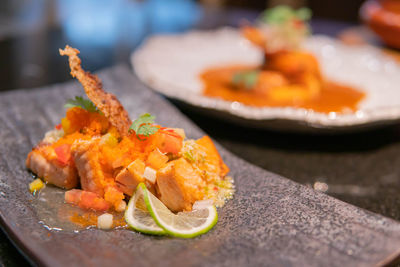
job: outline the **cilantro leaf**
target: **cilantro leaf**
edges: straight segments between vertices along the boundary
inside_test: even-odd
[[[240,72],[236,72],[233,76],[232,81],[234,85],[239,86],[243,86],[247,89],[251,89],[254,87],[258,80],[259,75],[259,71],[242,71]]]
[[[268,9],[263,12],[259,18],[259,21],[269,24],[283,24],[293,19],[297,19],[302,21],[304,22],[308,21],[311,17],[312,13],[310,9],[304,7],[297,10],[285,5],[281,5],[273,8]]]
[[[130,128],[130,130],[136,131],[135,132],[138,137],[138,135],[147,137],[157,132],[159,127],[153,126],[155,117],[148,113],[145,113],[141,115],[140,114],[139,118],[134,121],[133,122]]]
[[[95,105],[88,99],[84,99],[83,97],[77,96],[76,95],[75,99],[68,99],[66,105],[65,103],[64,108],[80,107],[90,112],[99,112],[99,111]]]

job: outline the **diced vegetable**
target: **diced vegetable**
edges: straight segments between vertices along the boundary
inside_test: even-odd
[[[160,139],[158,140],[158,144],[157,146],[160,150],[162,153],[166,153],[177,154],[181,151],[183,144],[183,139],[180,135],[176,133],[171,129],[169,129],[170,131],[166,130],[160,131]]]
[[[157,173],[155,169],[154,171],[154,169],[150,167],[146,167],[144,172],[143,177],[149,181],[153,184],[156,182],[156,175]]]
[[[172,130],[176,133],[181,137],[183,138],[181,139],[185,139],[186,137],[184,129],[180,128],[169,128]]]
[[[110,133],[106,133],[108,134],[103,135],[101,138],[100,144],[104,144],[112,147],[116,146],[118,143],[118,139],[113,135]]]
[[[71,159],[71,151],[70,147],[72,147],[68,144],[63,144],[54,148],[55,154],[56,152],[58,162],[63,166],[64,166],[68,165]]]
[[[79,206],[80,208],[87,209],[91,209],[101,211],[106,211],[110,208],[110,204],[102,198],[100,197],[96,194],[95,193],[77,189],[73,189],[66,192],[65,193],[65,202],[71,204]]]
[[[71,124],[69,120],[66,117],[61,119],[61,124],[62,128],[66,134],[72,133],[71,132]]]
[[[52,144],[56,142],[61,138],[64,136],[64,131],[61,129],[57,129],[57,128],[50,131],[46,132],[45,136],[43,140],[43,142],[47,143],[48,144]]]
[[[157,170],[164,167],[167,163],[169,158],[168,157],[168,156],[162,153],[159,149],[154,149],[149,155],[146,162],[147,164],[148,165],[154,169]]]
[[[192,207],[192,210],[198,210],[206,208],[213,205],[213,200],[209,199],[205,199],[207,200],[200,200],[195,202]]]
[[[99,229],[108,230],[112,228],[113,220],[113,215],[108,213],[104,213],[98,217],[97,225]]]
[[[43,188],[45,185],[42,181],[42,180],[38,178],[36,179],[29,184],[29,189],[31,193],[33,193]]]

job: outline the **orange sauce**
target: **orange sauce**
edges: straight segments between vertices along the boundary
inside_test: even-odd
[[[73,223],[77,225],[82,228],[86,228],[92,226],[97,226],[97,220],[99,215],[102,215],[92,211],[86,211],[82,212],[74,212],[69,216],[69,220]],[[121,214],[113,214],[113,223],[112,228],[126,227],[127,226],[126,222]]]
[[[232,78],[235,72],[241,71],[256,70],[260,68],[248,66],[229,66],[207,69],[201,74],[201,78],[204,84],[204,89],[203,94],[206,96],[220,98],[230,101],[237,101],[250,106],[263,107],[293,107],[310,109],[315,111],[324,113],[335,112],[356,111],[359,102],[365,97],[365,93],[351,87],[343,85],[330,81],[324,81],[321,90],[317,96],[311,99],[303,101],[293,101],[279,102],[275,101],[264,94],[260,94],[251,90],[241,90],[236,88],[232,83]]]

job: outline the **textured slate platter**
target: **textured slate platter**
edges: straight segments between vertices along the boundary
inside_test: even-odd
[[[31,203],[32,197],[27,188],[27,184],[32,179],[24,166],[25,157],[33,145],[39,141],[45,132],[59,122],[64,113],[63,105],[67,98],[84,93],[77,81],[34,90],[22,90],[0,94],[0,217],[2,226],[17,245],[34,263],[49,266],[114,266],[256,266],[260,265],[287,266],[372,266],[384,264],[400,253],[400,223],[358,208],[251,165],[220,148],[223,158],[232,169],[231,174],[235,179],[237,191],[234,199],[219,211],[219,221],[216,227],[206,235],[190,240],[148,236],[127,230],[102,231],[96,229],[86,230],[80,233],[50,231],[42,226]],[[105,87],[119,97],[133,118],[144,112],[151,112],[157,116],[157,122],[166,125],[185,128],[189,137],[198,138],[204,134],[166,101],[140,84],[127,67],[118,66],[101,72]]]

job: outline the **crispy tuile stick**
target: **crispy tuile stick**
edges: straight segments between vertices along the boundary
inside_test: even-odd
[[[58,49],[61,56],[67,55],[69,58],[69,63],[71,70],[71,75],[79,80],[89,98],[95,105],[98,109],[102,111],[112,125],[116,127],[122,137],[128,135],[129,128],[132,122],[127,112],[122,105],[114,95],[103,90],[101,80],[97,76],[83,70],[81,66],[81,61],[78,55],[80,51],[67,45],[64,50]]]

